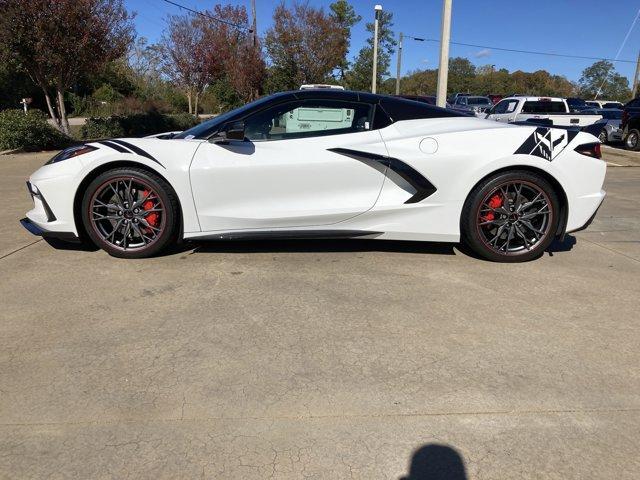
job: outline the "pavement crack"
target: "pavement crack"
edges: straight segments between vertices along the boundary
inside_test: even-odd
[[[35,241],[23,246],[16,249],[2,256],[0,256],[0,260],[1,260],[10,256],[35,244],[42,241],[43,239],[41,238],[37,240],[35,240]]]
[[[640,413],[640,407],[633,408],[568,409],[549,409],[503,410],[435,412],[386,413],[376,414],[353,414],[301,415],[261,416],[215,416],[205,417],[144,419],[93,420],[64,422],[34,422],[0,423],[0,427],[32,427],[65,426],[108,425],[150,423],[175,423],[225,421],[264,421],[269,420],[278,421],[340,419],[365,419],[388,418],[408,418],[431,417],[463,416],[518,415],[545,415],[568,414],[584,414],[593,413],[597,414],[616,413]]]
[[[636,258],[623,253],[613,249],[605,246],[601,244],[587,239],[582,236],[581,235],[580,240],[595,245],[611,252],[625,257],[635,262],[640,263],[640,260]]]

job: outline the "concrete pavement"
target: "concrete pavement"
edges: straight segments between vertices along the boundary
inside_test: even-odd
[[[98,251],[56,250],[22,230],[17,223],[31,203],[24,187],[24,178],[51,154],[0,156],[0,186],[5,203],[0,222],[0,478],[313,478],[414,479],[635,478],[640,467],[640,396],[638,308],[640,304],[640,168],[609,168],[606,186],[609,195],[591,228],[572,237],[535,262],[515,265],[494,264],[469,257],[451,246],[395,242],[356,241],[202,243],[156,259],[121,261]]]

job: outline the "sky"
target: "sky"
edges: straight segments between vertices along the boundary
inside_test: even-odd
[[[603,58],[614,58],[640,8],[640,0],[488,0],[453,0],[451,41],[470,44],[524,50],[531,50]],[[441,23],[442,0],[352,0],[351,3],[363,20],[352,29],[352,39],[349,57],[353,59],[366,40],[365,22],[373,20],[374,6],[380,4],[394,15],[394,33],[439,40]],[[477,66],[491,64],[497,69],[532,71],[544,69],[552,73],[566,76],[569,80],[578,81],[583,70],[595,61],[499,51],[491,48],[450,45],[450,56],[465,56]],[[137,13],[135,20],[138,35],[145,37],[151,42],[159,41],[168,14],[180,14],[182,10],[161,0],[124,0],[128,9]],[[438,68],[439,43],[430,41],[420,42],[405,39],[402,62],[402,74],[418,69]],[[640,46],[640,22],[638,20],[618,58],[632,62],[615,62],[615,70],[627,77],[631,85]],[[261,36],[270,27],[276,0],[256,0],[258,31]],[[197,10],[211,9],[215,3],[244,5],[250,13],[250,0],[174,0],[175,2]],[[308,0],[311,5],[327,9],[332,0]],[[395,76],[396,55],[393,56],[391,74]]]

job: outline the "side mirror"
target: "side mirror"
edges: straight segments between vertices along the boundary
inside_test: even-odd
[[[243,121],[238,121],[230,124],[226,129],[226,136],[228,140],[244,141],[245,137],[245,125]]]
[[[213,143],[226,143],[231,140],[236,141],[245,141],[245,126],[243,121],[238,121],[230,124],[226,125],[225,129],[220,131],[213,137],[209,140]]]

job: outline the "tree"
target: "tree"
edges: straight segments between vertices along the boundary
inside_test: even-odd
[[[212,77],[219,85],[225,85],[232,89],[234,96],[244,103],[256,99],[258,96],[265,77],[265,64],[260,43],[254,43],[253,35],[246,29],[236,27],[225,23],[208,21],[207,17],[201,17],[202,24],[205,34],[205,41],[212,57],[209,63],[213,68]],[[228,22],[238,25],[248,25],[248,15],[244,6],[216,5],[210,15],[219,18],[223,18]]]
[[[214,58],[211,52],[211,46],[207,45],[201,19],[191,13],[183,16],[177,15],[171,15],[168,19],[168,28],[161,41],[161,47],[164,54],[163,70],[179,88],[183,89],[187,97],[189,113],[198,114],[198,104],[199,98],[207,85],[216,74],[220,64],[213,63]]]
[[[448,85],[448,91],[453,93],[460,92],[470,92],[472,87],[473,82],[476,75],[476,68],[467,58],[460,57],[449,58]]]
[[[367,41],[367,45],[360,50],[357,56],[352,69],[346,76],[346,81],[350,89],[365,91],[370,90],[372,77],[373,61],[374,23],[367,23],[366,28],[370,35]],[[392,29],[391,31],[393,15],[390,11],[381,11],[379,20],[378,41],[378,52],[377,83],[382,84],[383,77],[388,76],[392,56],[395,50],[396,43]]]
[[[64,133],[70,133],[64,101],[64,93],[81,75],[100,70],[106,63],[124,54],[133,37],[133,26],[122,0],[0,0],[0,53],[2,60],[10,62],[29,75],[33,82],[43,90],[50,116]]]
[[[267,54],[271,63],[269,71],[269,88],[273,90],[286,90],[297,89],[302,83],[322,83],[331,80],[333,71],[343,66],[348,44],[345,40],[344,24],[340,24],[336,16],[326,14],[322,8],[314,8],[305,3],[294,2],[289,10],[282,1],[274,10],[273,25],[266,33],[265,43]]]
[[[578,83],[579,87],[580,95],[585,98],[595,98],[597,94],[601,98],[623,101],[628,100],[631,96],[628,79],[616,72],[612,62],[601,60],[588,67],[583,70],[582,75]]]
[[[349,62],[347,58],[347,54],[350,48],[351,30],[354,25],[360,22],[362,17],[356,14],[352,5],[346,0],[338,0],[330,5],[331,15],[342,31],[341,43],[340,48],[343,53],[343,56],[337,68],[338,71],[337,76],[342,82],[345,77],[345,73],[349,67]]]

